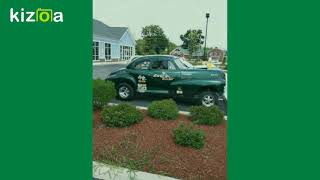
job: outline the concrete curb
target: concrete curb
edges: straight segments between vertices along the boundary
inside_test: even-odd
[[[182,114],[188,116],[190,115],[190,112],[184,111],[179,111],[179,114]],[[144,110],[148,110],[148,108],[143,106],[136,106],[137,109]],[[119,104],[117,103],[108,103],[108,105],[112,106],[117,105]]]
[[[186,115],[186,116],[190,116],[190,112],[186,111],[179,111],[179,114]],[[148,108],[143,106],[136,106],[137,109],[144,110],[148,110]],[[108,105],[112,106],[117,105],[119,104],[117,103],[108,103]],[[227,116],[224,116],[224,118],[227,122]]]
[[[165,176],[154,174],[139,171],[135,171],[120,167],[113,166],[93,161],[93,177],[100,180],[130,180],[179,180],[177,179]]]

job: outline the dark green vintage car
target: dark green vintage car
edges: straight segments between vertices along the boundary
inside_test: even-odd
[[[154,55],[150,56],[145,56],[137,58],[128,64],[126,68],[117,70],[111,73],[106,79],[115,82],[116,87],[119,99],[128,100],[133,98],[136,93],[161,94],[174,98],[179,98],[190,99],[200,104],[207,106],[216,105],[219,99],[223,98],[225,83],[225,75],[223,71],[218,69],[212,70],[194,68],[182,59],[174,56],[160,55]]]

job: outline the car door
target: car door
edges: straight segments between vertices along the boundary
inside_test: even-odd
[[[136,80],[137,84],[137,86],[136,91],[140,93],[144,93],[149,91],[150,76],[150,69],[149,71],[150,60],[147,58],[143,58],[140,60],[138,60],[132,64],[129,70],[128,70],[131,76]]]
[[[170,92],[171,88],[171,83],[178,79],[180,79],[180,72],[175,65],[169,58],[163,57],[158,57],[158,58],[151,61],[150,63],[150,67],[149,80],[150,78],[149,85],[149,90],[153,92],[154,93],[167,94]]]

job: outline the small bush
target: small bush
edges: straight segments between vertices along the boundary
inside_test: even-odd
[[[196,124],[215,125],[220,124],[224,119],[224,114],[218,107],[214,106],[210,107],[200,106],[194,106],[190,108],[191,120]]]
[[[127,127],[143,120],[143,114],[133,106],[128,104],[119,104],[121,105],[111,106],[106,106],[103,108],[102,115],[102,119],[105,124],[109,127]]]
[[[113,82],[109,81],[105,81],[100,79],[95,79],[97,80],[93,80],[93,104],[95,108],[100,108],[104,106],[108,102],[116,96],[116,90]]]
[[[149,105],[148,110],[148,114],[152,117],[157,119],[166,120],[173,120],[177,118],[178,116],[179,115],[177,106],[175,102],[171,99],[166,99],[168,100],[154,101]]]
[[[200,130],[196,130],[191,126],[185,126],[184,124],[180,124],[178,128],[174,129],[173,132],[175,140],[175,143],[184,146],[188,146],[196,149],[200,149],[203,148],[204,145],[205,135],[204,131],[199,129]]]

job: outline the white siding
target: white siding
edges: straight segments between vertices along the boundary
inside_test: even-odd
[[[111,44],[111,59],[119,59],[120,57],[120,45],[118,44]]]
[[[134,47],[135,45],[135,41],[129,31],[125,31],[127,32],[122,36],[121,41],[121,45],[129,46]]]
[[[99,59],[101,59],[105,60],[105,47],[104,42],[101,42],[100,40],[99,45]]]
[[[133,37],[130,32],[131,31],[126,31],[120,40],[116,40],[108,38],[109,37],[104,37],[97,35],[94,34],[93,37],[93,41],[99,42],[99,59],[105,61],[105,43],[107,43],[111,44],[111,59],[114,60],[119,60],[120,58],[120,46],[127,46],[132,47],[132,55],[135,55],[135,41]]]

